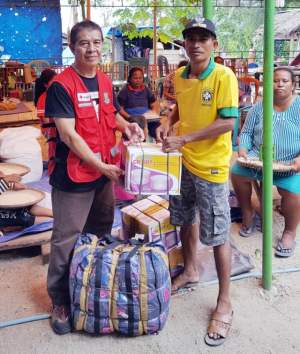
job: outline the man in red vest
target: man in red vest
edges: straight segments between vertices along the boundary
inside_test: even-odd
[[[111,232],[114,214],[114,202],[112,182],[117,181],[124,172],[116,166],[115,139],[115,130],[118,129],[126,134],[131,141],[144,140],[143,132],[136,123],[129,123],[116,113],[115,100],[110,79],[97,68],[100,59],[103,37],[102,30],[96,23],[87,20],[76,24],[72,29],[70,35],[70,47],[75,56],[74,64],[56,77],[47,92],[45,116],[50,118],[55,124],[54,132],[49,145],[49,165],[50,183],[52,187],[52,197],[54,221],[48,277],[47,282],[48,292],[53,304],[51,323],[53,330],[58,334],[64,334],[70,332],[71,328],[69,313],[70,298],[68,285],[69,267],[72,253],[79,234],[83,232],[88,232],[99,235]]]

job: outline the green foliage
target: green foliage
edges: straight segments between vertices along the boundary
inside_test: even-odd
[[[299,0],[285,0],[285,6],[289,8],[292,7],[300,7],[300,5]]]
[[[264,9],[260,7],[244,8],[246,7],[215,7],[214,21],[217,26],[217,31],[220,51],[228,53],[232,52],[234,56],[247,56],[250,48],[254,46],[257,51],[262,51],[262,38],[255,40],[254,35],[255,31],[263,24],[264,18]],[[157,0],[158,7],[156,8],[158,32],[158,38],[163,42],[167,42],[174,39],[182,39],[181,33],[187,20],[202,15],[202,8],[188,5],[197,5],[201,1],[193,0]],[[153,29],[137,32],[137,26],[153,26],[153,17],[154,11],[152,6],[145,6],[154,2],[145,0],[136,0],[136,5],[145,7],[136,7],[120,9],[114,12],[114,17],[117,18],[122,30],[130,38],[148,36],[153,39]],[[300,7],[300,0],[286,0],[286,7],[296,6]],[[179,7],[170,7],[173,4]],[[169,7],[163,7],[164,5]]]
[[[253,8],[249,9],[243,8],[217,8],[215,11],[215,16],[220,50],[228,52],[246,52],[243,54],[247,55],[249,49],[253,47],[253,39],[255,30],[261,25],[263,24],[264,16],[264,10],[260,8]],[[261,49],[260,47],[255,49]]]
[[[156,4],[158,5],[156,8],[158,32],[159,39],[163,42],[166,42],[173,38],[180,38],[183,25],[183,21],[197,16],[201,13],[201,9],[194,6],[186,6],[189,5],[195,5],[200,1],[194,0],[174,0],[175,5],[182,6],[180,7],[171,7],[173,1],[167,0],[157,0]],[[118,10],[113,13],[113,16],[118,19],[118,21],[122,30],[129,38],[133,38],[136,36],[144,36],[144,32],[137,33],[135,29],[139,26],[153,26],[154,11],[153,6],[147,6],[148,3],[153,3],[153,1],[141,0],[136,0],[135,5],[140,7],[123,8]],[[135,28],[130,27],[128,31],[126,28],[128,22],[135,24]],[[153,39],[153,31],[149,32],[149,37]]]

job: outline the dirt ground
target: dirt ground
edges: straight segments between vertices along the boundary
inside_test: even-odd
[[[204,353],[259,354],[291,354],[300,352],[300,272],[290,272],[296,268],[300,269],[300,246],[298,245],[294,256],[288,259],[273,259],[273,271],[280,269],[291,271],[274,275],[272,291],[264,291],[261,286],[261,280],[253,277],[232,282],[232,298],[234,309],[234,318],[233,327],[228,339],[222,347],[214,348],[207,347],[203,341],[210,313],[215,305],[217,290],[217,285],[200,286],[194,291],[184,295],[173,297],[168,321],[163,331],[158,336],[146,336],[135,338],[123,338],[112,335],[96,337],[80,333],[73,333],[63,336],[53,334],[48,319],[0,329],[0,354],[21,354],[68,354],[87,353],[91,354],[106,353],[111,354],[124,353],[139,354],[143,353],[184,354]],[[48,312],[50,305],[45,286],[47,267],[42,264],[40,255],[29,258],[15,252],[11,254],[0,254],[0,322]],[[259,233],[247,239],[237,236],[238,224],[232,224],[232,239],[239,249],[250,255],[255,266],[254,272],[261,272],[262,254],[262,237]],[[282,230],[282,217],[274,212],[274,245]]]

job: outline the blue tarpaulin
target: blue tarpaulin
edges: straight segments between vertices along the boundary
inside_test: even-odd
[[[10,60],[17,60],[23,62],[40,59],[45,60],[52,64],[61,64],[62,50],[62,30],[60,10],[60,4],[59,0],[51,0],[46,2],[38,1],[6,1],[0,0],[0,56],[10,56]]]
[[[123,35],[123,33],[120,27],[112,27],[108,29],[106,33],[106,36],[111,37],[113,34],[116,37],[122,37]],[[146,29],[150,29],[153,30],[153,27],[151,26],[140,26],[136,28],[139,32]],[[158,29],[161,27],[157,26],[157,30]]]

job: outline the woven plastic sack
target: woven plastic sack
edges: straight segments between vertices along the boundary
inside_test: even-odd
[[[89,234],[83,234],[78,238],[70,268],[70,287],[72,320],[74,329],[96,334],[102,334],[111,333],[115,331],[125,336],[136,336],[144,334],[153,334],[159,332],[164,326],[168,317],[171,291],[171,284],[168,266],[168,259],[161,244],[131,244],[105,238],[99,240],[96,236]]]

